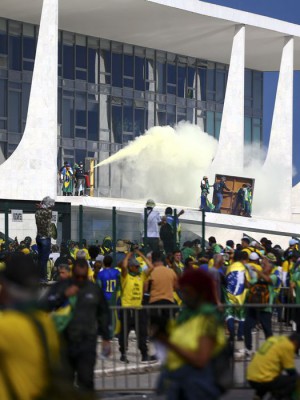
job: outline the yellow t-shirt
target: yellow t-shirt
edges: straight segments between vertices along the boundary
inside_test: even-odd
[[[242,251],[247,253],[249,255],[253,252],[257,253],[260,257],[262,255],[260,251],[257,249],[251,246],[250,246],[246,248],[241,249],[243,250]]]
[[[198,347],[200,337],[210,337],[214,339],[216,343],[214,354],[217,354],[225,344],[226,339],[225,338],[224,329],[222,325],[217,323],[215,316],[202,315],[198,315],[181,324],[176,326],[171,330],[169,339],[171,343],[178,345],[186,350],[195,351]],[[167,356],[167,368],[170,370],[175,370],[186,364],[186,361],[176,353],[170,350]]]
[[[76,259],[78,251],[81,250],[83,250],[85,252],[86,256],[86,260],[90,260],[91,259],[89,254],[88,249],[84,248],[80,249],[79,248],[75,248],[74,253],[74,258]]]
[[[282,271],[286,273],[289,273],[292,268],[293,268],[294,264],[294,263],[287,260],[285,260],[282,264]]]
[[[262,268],[261,265],[251,262],[250,262],[247,264],[251,266],[252,268],[253,266],[253,269],[257,271],[262,272]]]
[[[121,290],[122,288],[121,302],[122,306],[127,307],[137,307],[141,306],[143,298],[144,284],[149,277],[143,272],[141,274],[133,276],[128,273],[124,278],[121,274]]]
[[[0,361],[0,400],[11,400],[3,370],[5,370],[7,376],[9,376],[10,382],[14,389],[17,398],[24,400],[31,400],[34,398],[39,398],[47,382],[47,373],[44,359],[45,357],[41,339],[33,322],[24,314],[14,311],[4,311],[0,316],[0,352],[1,356]],[[54,362],[58,362],[59,352],[59,340],[53,322],[48,314],[41,312],[35,312],[35,317],[42,325],[46,335],[49,348],[49,353],[53,358]]]
[[[295,347],[288,337],[284,336],[274,336],[267,339],[258,350],[249,365],[247,371],[247,379],[256,382],[269,382],[273,380],[282,373],[282,370],[295,369]]]

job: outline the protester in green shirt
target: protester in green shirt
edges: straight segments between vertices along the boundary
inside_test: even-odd
[[[300,305],[300,263],[298,262],[297,261],[293,268],[290,272],[290,285],[291,297],[294,297],[294,293],[295,295],[295,301],[297,305]],[[295,315],[296,329],[297,333],[300,333],[300,308],[296,308],[295,311]]]

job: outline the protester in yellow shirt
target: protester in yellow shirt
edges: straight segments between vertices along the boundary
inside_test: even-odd
[[[276,394],[276,398],[295,398],[291,396],[295,392],[297,380],[297,373],[295,365],[295,353],[300,349],[300,335],[295,333],[288,337],[284,336],[270,337],[263,343],[248,366],[247,375],[247,379],[252,387],[256,390],[257,399],[262,399],[264,395],[270,392]],[[285,370],[286,374],[282,374]]]
[[[85,249],[81,249],[76,252],[76,260],[78,259],[82,259],[89,260],[90,258],[90,257],[87,250]],[[93,282],[95,282],[94,276],[94,272],[89,263],[88,264],[88,279]],[[86,254],[88,254],[88,259]]]
[[[7,400],[18,399],[29,400],[42,398],[47,388],[51,384],[49,371],[50,365],[59,366],[59,340],[53,323],[48,314],[38,311],[34,305],[36,301],[39,278],[39,270],[31,256],[20,253],[10,255],[10,259],[6,261],[5,268],[1,271],[0,280],[1,289],[0,294],[0,304],[4,309],[0,317],[0,352],[1,356],[0,363],[0,400]],[[42,339],[40,331],[42,330],[46,345]],[[46,351],[50,359],[47,362]]]
[[[153,266],[150,260],[145,257],[142,252],[136,249],[134,253],[128,252],[121,266],[121,303],[124,308],[121,312],[120,318],[121,330],[119,337],[119,347],[121,355],[120,360],[122,362],[129,363],[126,353],[129,331],[134,328],[138,334],[137,340],[139,349],[142,357],[141,363],[147,363],[151,360],[148,354],[147,339],[147,314],[145,310],[138,309],[142,304],[144,289],[144,284],[153,270]],[[135,254],[142,258],[148,266],[148,270],[141,271],[140,265],[135,256]],[[138,327],[136,326],[136,322],[138,323]]]
[[[165,368],[162,371],[159,382],[159,392],[166,393],[166,399],[171,400],[187,399],[194,400],[198,399],[213,400],[220,398],[220,388],[217,381],[220,376],[214,371],[212,361],[224,347],[226,342],[223,323],[222,319],[214,307],[213,282],[211,277],[207,272],[200,270],[188,269],[179,280],[179,284],[185,306],[179,314],[174,324],[168,327],[161,326],[158,321],[153,327],[154,338],[160,341],[168,350]]]
[[[246,264],[249,265],[252,269],[252,270],[260,272],[262,271],[262,268],[260,264],[260,257],[258,253],[254,252],[251,252],[249,256],[249,262]]]
[[[76,260],[78,252],[84,252],[85,254],[85,258],[86,260],[90,260],[90,257],[89,252],[87,248],[83,247],[84,248],[75,248],[74,253],[74,257]]]

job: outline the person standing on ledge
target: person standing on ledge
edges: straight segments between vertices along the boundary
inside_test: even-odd
[[[36,241],[38,248],[38,257],[40,269],[41,277],[41,281],[47,281],[47,264],[51,250],[51,233],[52,229],[51,225],[52,215],[52,210],[55,204],[54,200],[48,196],[47,196],[37,205],[37,209],[35,215],[36,224],[37,228],[37,234]]]
[[[65,166],[62,168],[61,173],[61,181],[63,185],[62,188],[63,196],[72,196],[73,194],[73,180],[74,176],[73,175],[73,171],[69,163],[65,163]]]
[[[226,185],[226,179],[223,175],[223,177],[221,177],[220,181],[215,183],[214,186],[214,193],[216,194],[217,204],[216,204],[214,212],[219,213],[222,211],[220,210],[223,202],[223,193],[225,188],[227,191],[231,191],[230,190]]]
[[[209,192],[210,194],[210,187],[212,187],[215,185],[210,185],[207,176],[203,176],[200,187],[201,187],[201,198],[200,211],[204,210],[205,211],[210,212],[214,210],[214,206],[213,204],[209,202],[208,197]]]
[[[146,216],[147,232],[143,232],[143,236],[144,242],[146,238],[147,244],[152,251],[159,251],[159,228],[161,224],[161,218],[159,212],[154,209],[156,205],[152,199],[148,199],[146,203]],[[141,216],[141,218],[144,226],[145,224],[144,218],[145,218],[144,212]]]
[[[78,196],[83,196],[85,195],[85,191],[86,183],[85,179],[86,174],[84,170],[83,162],[81,161],[80,160],[79,165],[75,170],[75,178],[76,182],[75,195]]]

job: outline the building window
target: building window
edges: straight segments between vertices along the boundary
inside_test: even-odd
[[[62,136],[66,138],[70,138],[74,137],[74,99],[71,97],[63,97],[62,106]]]
[[[63,77],[67,79],[73,80],[74,78],[74,35],[70,33],[66,32],[63,32],[63,46],[62,50],[63,54]]]
[[[18,91],[9,90],[8,97],[8,131],[10,132],[17,133],[21,133],[21,93],[22,92]]]
[[[21,71],[22,68],[21,63],[21,53],[22,49],[21,34],[21,24],[19,23],[14,21],[10,21],[9,24],[9,68],[13,70],[16,70]]]

